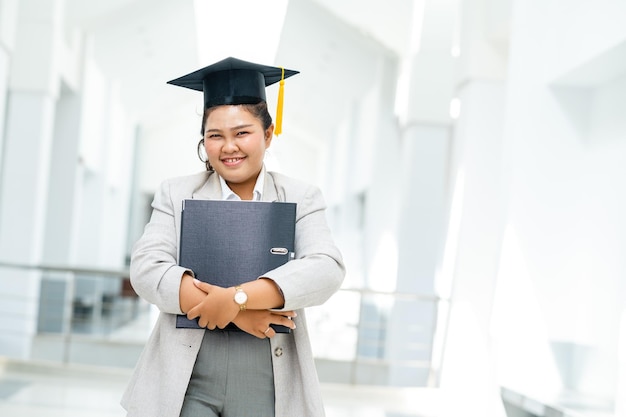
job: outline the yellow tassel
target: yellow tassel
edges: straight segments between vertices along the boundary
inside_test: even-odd
[[[276,135],[280,135],[282,132],[283,105],[284,95],[284,69],[285,68],[281,67],[282,72],[281,75],[281,79],[279,85],[279,89],[277,103],[276,119],[276,123],[274,133]]]

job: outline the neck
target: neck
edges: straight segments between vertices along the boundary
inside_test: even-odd
[[[241,200],[252,200],[254,193],[254,186],[256,182],[256,181],[250,183],[233,183],[227,182],[227,184],[231,190],[241,198]]]

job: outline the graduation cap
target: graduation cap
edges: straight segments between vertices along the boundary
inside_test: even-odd
[[[265,87],[280,81],[277,107],[275,135],[282,133],[282,113],[284,89],[284,79],[300,72],[277,67],[262,65],[229,57],[213,64],[173,80],[166,83],[204,92],[204,109],[219,105],[255,104],[266,100]]]

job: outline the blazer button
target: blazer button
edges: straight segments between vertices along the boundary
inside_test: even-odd
[[[274,351],[274,355],[277,357],[278,357],[282,356],[283,352],[283,351],[282,347],[276,347]]]

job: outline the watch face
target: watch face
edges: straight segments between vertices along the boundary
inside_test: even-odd
[[[247,295],[246,293],[242,291],[238,291],[237,293],[236,291],[234,298],[236,303],[240,304],[240,305],[245,303],[247,300]]]

